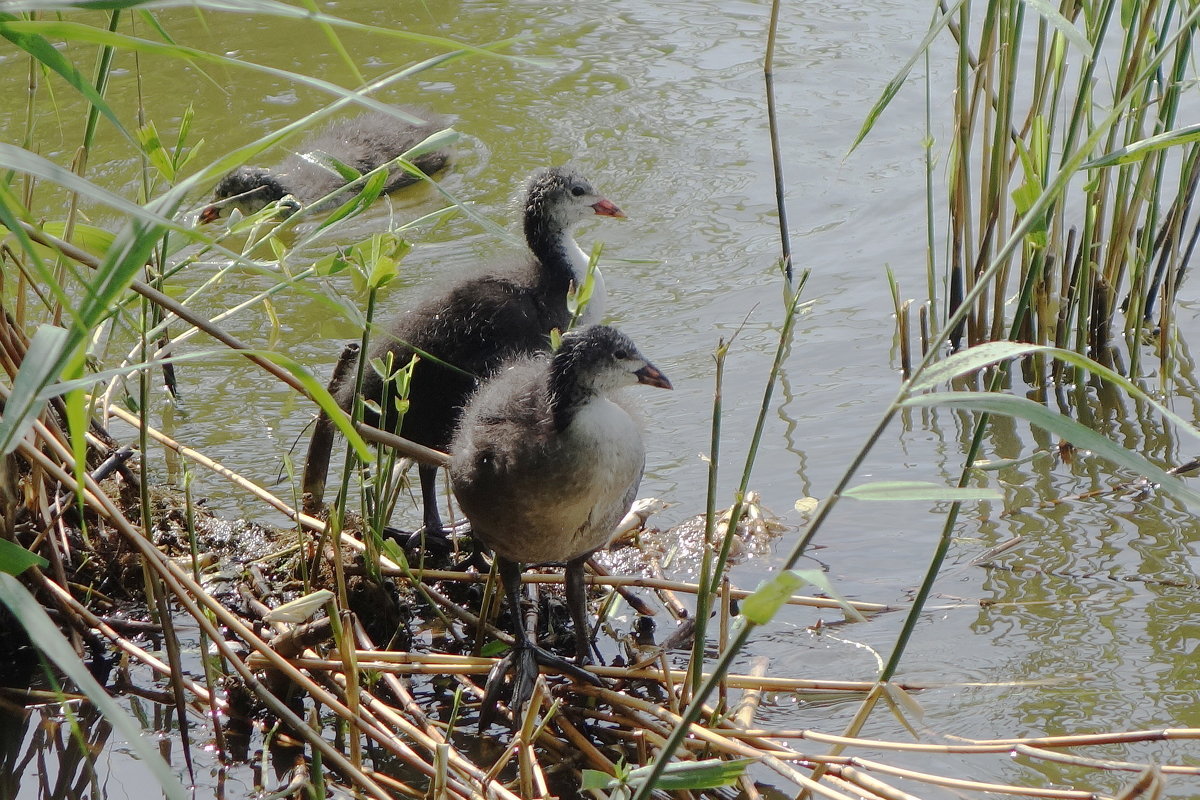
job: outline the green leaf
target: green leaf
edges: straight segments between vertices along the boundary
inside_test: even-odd
[[[0,167],[19,171],[56,184],[107,206],[129,217],[187,233],[195,233],[190,230],[157,213],[150,208],[138,205],[83,178],[67,169],[23,148],[7,143],[0,143]]]
[[[1160,485],[1162,489],[1196,509],[1200,509],[1200,493],[1140,455],[1124,448],[1076,421],[1025,398],[1002,394],[979,392],[950,392],[928,394],[906,399],[900,405],[908,407],[935,407],[958,408],[1003,415],[1023,419],[1065,439],[1079,448],[1088,450]]]
[[[350,183],[362,177],[362,172],[344,163],[332,155],[320,150],[314,150],[309,152],[297,154],[299,158],[313,165],[331,172],[337,175],[346,183]]]
[[[356,193],[327,216],[318,227],[318,231],[325,230],[341,220],[359,213],[368,207],[382,192],[388,177],[387,170],[379,169],[372,172],[360,189],[355,189]]]
[[[112,124],[124,136],[132,141],[128,132],[103,98],[92,85],[54,45],[41,35],[11,29],[10,22],[21,22],[18,18],[10,14],[0,14],[0,35],[29,54],[43,65],[57,73],[73,87]]]
[[[677,761],[667,765],[655,783],[655,789],[666,791],[695,790],[712,789],[731,785],[741,777],[750,764],[756,763],[757,759],[743,758],[730,760],[714,759],[707,759],[699,761]],[[654,768],[652,764],[630,771],[626,782],[632,786],[640,785]]]
[[[971,348],[949,357],[929,368],[912,383],[910,388],[914,390],[931,387],[942,380],[948,380],[957,372],[964,374],[986,363],[1012,357],[1034,354],[1044,354],[1088,372],[1118,387],[1132,398],[1153,408],[1200,444],[1200,432],[1192,424],[1149,395],[1140,387],[1121,374],[1085,356],[1070,350],[1052,347],[1010,342],[993,342]]]
[[[1015,358],[1046,350],[1042,346],[1006,341],[996,341],[977,345],[953,354],[942,360],[931,365],[913,378],[908,391],[913,394],[928,390],[996,363],[1012,358]]]
[[[502,654],[508,650],[508,645],[501,641],[497,640],[492,640],[483,646],[480,650],[480,654],[485,657],[496,657]]]
[[[150,162],[158,171],[161,175],[169,181],[174,181],[176,175],[173,161],[162,142],[153,121],[148,121],[145,126],[138,129],[137,136],[144,153]]]
[[[767,623],[781,607],[804,582],[796,571],[791,570],[782,572],[759,586],[757,590],[744,600],[741,606],[742,616],[754,623],[759,625]]]
[[[1150,154],[1169,147],[1200,141],[1200,123],[1170,130],[1130,144],[1113,152],[1084,163],[1082,169],[1102,168],[1132,163],[1143,159]]]
[[[616,778],[598,770],[584,769],[582,772],[582,777],[580,789],[585,790],[594,790],[614,788],[618,783]]]
[[[866,501],[950,501],[1003,500],[1003,494],[996,489],[969,487],[955,487],[931,482],[915,481],[878,481],[855,486],[843,492],[844,496]]]
[[[837,601],[842,609],[843,613],[848,620],[856,622],[865,622],[866,620],[841,593],[836,590],[826,574],[817,568],[808,570],[794,570],[795,574],[804,581],[817,587],[823,591],[830,597]]]
[[[93,255],[102,259],[111,247],[116,238],[116,234],[111,231],[92,225],[76,222],[72,232],[71,243]],[[66,228],[65,221],[47,221],[39,226],[42,230],[58,239],[62,239]],[[46,253],[50,253],[52,258],[57,256],[57,251],[50,248],[42,248],[38,245]]]
[[[1091,60],[1093,48],[1085,35],[1081,32],[1052,5],[1046,0],[1025,0],[1025,4],[1031,8],[1049,23],[1069,41],[1077,47],[1085,56],[1085,62]]]
[[[372,450],[353,427],[350,420],[322,383],[307,368],[291,357],[277,352],[259,351],[260,355],[286,369],[301,383],[306,391],[334,423],[361,460],[366,463],[371,463],[375,460]]]
[[[13,542],[0,538],[0,572],[12,575],[19,575],[31,566],[42,568],[48,566],[48,561],[39,555],[28,550]]]
[[[384,538],[382,542],[381,550],[382,554],[392,562],[403,570],[407,570],[409,567],[406,554],[395,539],[391,538]]]
[[[41,412],[44,402],[37,399],[43,387],[57,379],[63,368],[67,357],[68,331],[54,326],[42,325],[36,330],[14,380],[11,394],[5,404],[4,415],[0,419],[0,455],[12,452]]]
[[[461,134],[452,127],[443,129],[432,134],[406,151],[400,156],[400,160],[410,162],[421,156],[452,146],[461,139]],[[416,172],[421,172],[413,167]]]

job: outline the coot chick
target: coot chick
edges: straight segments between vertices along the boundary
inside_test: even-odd
[[[558,352],[524,357],[509,364],[480,388],[467,406],[450,448],[452,489],[476,536],[494,551],[516,625],[514,650],[490,674],[480,728],[490,722],[504,674],[514,671],[511,709],[518,715],[531,694],[539,663],[596,683],[593,675],[541,648],[527,636],[520,612],[522,563],[564,562],[567,600],[573,622],[578,666],[588,663],[590,648],[583,566],[592,553],[608,545],[617,524],[632,506],[644,468],[644,448],[638,424],[612,398],[617,389],[638,383],[669,389],[670,381],[641,354],[630,339],[612,327],[595,325],[566,335]]]
[[[274,168],[242,166],[227,174],[216,187],[211,204],[203,209],[199,217],[201,224],[213,222],[229,209],[236,208],[248,216],[289,195],[296,198],[297,204],[285,206],[283,212],[290,214],[321,199],[346,185],[346,180],[334,167],[334,161],[348,165],[363,175],[402,155],[444,127],[440,120],[415,124],[383,112],[371,112],[358,117],[334,122],[304,142],[300,149]],[[444,149],[415,156],[411,163],[427,175],[435,174],[447,164],[450,156]],[[420,178],[399,167],[392,167],[383,192],[390,192],[417,182]],[[316,210],[329,210],[349,198],[346,192],[318,206]]]
[[[368,368],[363,387],[363,394],[388,410],[383,426],[417,443],[440,450],[447,449],[462,409],[480,380],[490,376],[505,360],[548,349],[551,329],[567,330],[572,320],[566,304],[570,285],[583,285],[588,260],[571,236],[575,225],[590,216],[625,217],[618,207],[598,193],[586,179],[570,168],[554,167],[538,170],[527,183],[523,208],[524,233],[532,257],[522,268],[508,274],[493,272],[473,278],[398,315],[377,338],[368,359],[383,359],[391,352],[395,366],[407,365],[415,352],[423,354],[413,373],[407,410],[397,431],[394,404],[382,402],[383,378]],[[425,535],[444,536],[436,491],[437,467],[422,464],[419,468]],[[605,300],[601,285],[597,285],[582,319],[585,324],[599,319]],[[344,409],[352,406],[348,390],[339,398]]]

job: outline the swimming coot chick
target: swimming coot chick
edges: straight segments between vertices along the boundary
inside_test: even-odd
[[[314,203],[346,185],[347,181],[334,167],[335,160],[365,174],[402,155],[444,127],[440,120],[415,124],[383,112],[373,112],[353,118],[334,122],[304,142],[300,149],[277,166],[269,168],[242,166],[227,174],[216,187],[211,204],[203,209],[198,219],[202,223],[213,222],[233,207],[248,215],[290,195],[298,202],[283,209],[288,214]],[[444,149],[415,156],[411,162],[427,175],[435,174],[448,163],[449,155]],[[383,192],[390,192],[417,182],[420,178],[397,166],[391,169]],[[327,203],[317,206],[317,210],[327,210],[345,201],[350,195],[343,193]]]
[[[555,167],[538,170],[527,182],[522,214],[526,241],[532,257],[522,268],[508,274],[490,271],[400,313],[376,339],[368,357],[372,360],[392,355],[395,366],[407,365],[415,352],[425,353],[413,371],[407,410],[397,431],[394,404],[381,401],[383,379],[369,368],[363,383],[364,395],[389,410],[383,427],[429,448],[447,449],[462,409],[480,380],[492,374],[502,363],[514,357],[548,349],[551,329],[566,330],[572,321],[566,298],[571,284],[582,285],[588,261],[571,236],[574,225],[591,216],[625,217],[618,207],[598,193],[588,180],[570,168]],[[437,467],[422,464],[419,468],[425,534],[444,535],[436,489]],[[604,296],[597,286],[583,318],[586,323],[602,314]],[[339,398],[344,409],[352,406],[348,390]]]
[[[669,389],[670,381],[641,354],[630,339],[612,327],[596,325],[565,335],[560,349],[551,356],[540,354],[511,362],[480,388],[467,406],[450,448],[452,491],[472,527],[473,535],[493,550],[516,624],[514,651],[490,674],[481,727],[490,721],[504,673],[514,671],[512,709],[517,715],[531,694],[540,663],[596,683],[590,673],[538,647],[527,635],[520,610],[522,563],[565,562],[565,585],[575,633],[577,664],[588,664],[590,648],[583,566],[592,553],[608,544],[618,523],[632,505],[644,468],[644,449],[639,426],[612,397],[618,389],[639,383]]]

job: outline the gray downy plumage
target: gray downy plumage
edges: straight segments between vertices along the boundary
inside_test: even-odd
[[[640,428],[614,397],[619,389],[639,383],[662,388],[672,388],[666,377],[642,356],[629,338],[607,326],[593,326],[566,335],[557,353],[523,358],[508,364],[480,388],[467,406],[450,448],[452,489],[477,538],[494,551],[512,608],[519,607],[521,563],[566,562],[567,597],[575,629],[577,664],[587,663],[590,649],[583,579],[584,562],[592,553],[608,544],[616,525],[633,504],[644,467],[644,450]],[[494,703],[504,672],[515,672],[512,707],[518,714],[531,689],[539,664],[549,665],[586,681],[594,677],[528,641],[523,625],[517,625],[515,650],[488,679],[488,699]],[[486,700],[480,726],[489,722],[494,711]]]
[[[290,196],[296,200],[281,209],[289,214],[312,204],[348,184],[345,179],[334,167],[332,159],[365,174],[400,156],[444,127],[444,122],[422,111],[409,111],[410,116],[427,121],[416,124],[384,112],[373,112],[332,123],[309,138],[280,164],[269,168],[242,166],[227,174],[215,188],[211,202],[200,214],[200,223],[212,222],[236,208],[246,215],[256,213],[269,204]],[[444,168],[450,159],[448,151],[440,149],[416,157],[412,163],[428,176]],[[393,167],[384,188],[385,193],[416,183],[420,178],[399,167]],[[315,211],[327,210],[347,200],[350,193],[341,193],[329,201],[314,206]]]

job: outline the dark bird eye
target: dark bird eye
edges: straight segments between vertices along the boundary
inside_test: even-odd
[[[624,350],[619,350],[614,353],[614,358],[617,360],[625,360],[629,358],[629,353]]]
[[[571,188],[571,192],[573,196],[577,197],[581,197],[585,194],[585,190],[581,185],[576,185]]]

